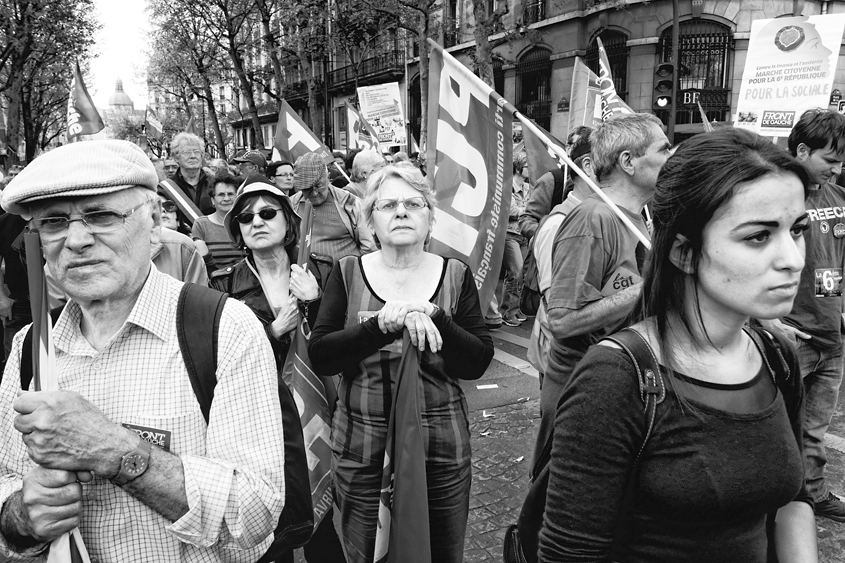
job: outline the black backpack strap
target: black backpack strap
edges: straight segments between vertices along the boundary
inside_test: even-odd
[[[551,170],[554,180],[554,184],[552,196],[550,201],[551,203],[551,208],[554,208],[558,204],[562,202],[565,188],[565,176],[563,170],[557,167]]]
[[[643,400],[647,426],[643,442],[635,460],[633,475],[636,474],[641,456],[650,437],[656,416],[656,406],[665,400],[666,394],[665,384],[653,351],[648,343],[639,332],[629,328],[625,329],[605,338],[621,347],[629,356],[633,362],[638,375],[638,381],[641,399]]]
[[[227,295],[212,289],[191,283],[185,283],[180,292],[177,304],[176,326],[179,345],[191,383],[206,422],[208,422],[216,384],[216,378],[218,335],[220,320]],[[212,353],[208,353],[209,342]]]
[[[22,346],[22,351],[20,361],[20,369],[21,389],[28,390],[34,375],[33,364],[34,366],[33,349],[33,339],[32,324],[27,331]],[[64,304],[50,311],[51,322],[54,326],[64,309]]]

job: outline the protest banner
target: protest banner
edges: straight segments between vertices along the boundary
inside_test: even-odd
[[[602,56],[603,46],[600,51],[600,63],[601,77],[592,72],[580,58],[576,56],[570,95],[570,110],[568,122],[568,131],[572,131],[579,126],[595,127],[612,116],[634,112],[626,103],[619,98],[616,92],[606,55]]]
[[[382,84],[357,88],[361,113],[363,117],[375,130],[380,147],[388,147],[406,145],[407,141],[406,124],[402,107],[399,87],[397,82]]]
[[[516,111],[514,107],[441,47],[429,39],[431,47],[429,83],[427,166],[436,194],[435,221],[431,237],[430,252],[459,259],[470,265],[483,309],[489,304],[496,288],[502,258],[512,191],[512,117]]]
[[[803,112],[809,109],[828,107],[845,24],[845,14],[832,14],[759,20],[752,21],[747,57],[738,98],[734,126],[751,130],[765,136],[786,137]]]
[[[302,120],[289,104],[285,100],[281,100],[279,115],[272,156],[272,160],[284,160],[293,163],[301,156],[309,152],[317,152],[327,165],[335,160],[333,155]]]
[[[379,146],[378,135],[371,125],[366,121],[358,110],[348,102],[346,105],[347,113],[347,149],[361,149],[363,150],[374,149],[378,150]]]
[[[146,108],[144,129],[145,135],[149,138],[158,140],[162,138],[164,130],[163,125],[152,108],[148,107]]]
[[[67,131],[66,136],[69,143],[79,139],[83,135],[92,135],[102,130],[105,126],[84,83],[78,62],[76,62],[73,77],[71,82],[67,113]]]

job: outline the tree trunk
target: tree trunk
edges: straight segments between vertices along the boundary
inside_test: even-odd
[[[425,10],[425,14],[420,16],[418,32],[419,53],[420,79],[421,115],[420,145],[421,151],[425,151],[427,146],[427,125],[428,103],[428,73],[429,69],[428,46],[427,41],[429,30],[429,21],[428,10]]]
[[[264,143],[263,132],[261,127],[255,102],[252,84],[246,75],[242,61],[235,44],[236,39],[234,34],[227,34],[228,38],[228,52],[235,71],[238,76],[243,92],[247,102],[247,114],[250,118],[254,132],[255,143],[260,147],[264,149]]]
[[[307,65],[304,69],[307,77],[306,81],[308,93],[308,105],[311,130],[317,138],[322,138],[322,124],[320,108],[317,101],[317,89],[316,66],[310,57],[306,57]]]
[[[281,92],[283,91],[284,83],[281,65],[278,55],[278,44],[272,32],[270,24],[271,22],[271,16],[265,0],[256,0],[256,5],[261,15],[262,25],[264,35],[263,39],[270,59],[276,81],[276,86],[277,90],[275,94],[272,94],[277,100],[281,98]]]
[[[219,122],[214,105],[213,97],[211,87],[208,80],[204,75],[203,80],[203,86],[205,97],[213,132],[214,132],[215,142],[221,158],[226,158],[226,149]]]
[[[485,0],[473,0],[473,12],[475,23],[473,30],[474,37],[476,44],[476,60],[478,76],[489,86],[494,87],[494,81],[492,65],[492,49],[490,45],[488,32],[489,30],[487,8]]]

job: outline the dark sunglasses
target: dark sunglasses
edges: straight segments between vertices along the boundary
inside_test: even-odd
[[[164,211],[172,213],[177,211],[177,206],[174,202],[170,201],[164,201],[166,202],[162,202],[161,206]]]
[[[267,221],[273,219],[281,209],[266,208],[259,211],[257,214],[262,220]],[[248,224],[252,222],[256,214],[252,212],[243,212],[235,216],[235,220],[239,223],[244,224]]]

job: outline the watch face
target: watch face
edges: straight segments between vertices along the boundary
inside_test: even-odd
[[[146,459],[141,454],[131,454],[133,455],[126,456],[123,461],[123,470],[132,475],[138,475],[144,472],[147,464]]]

